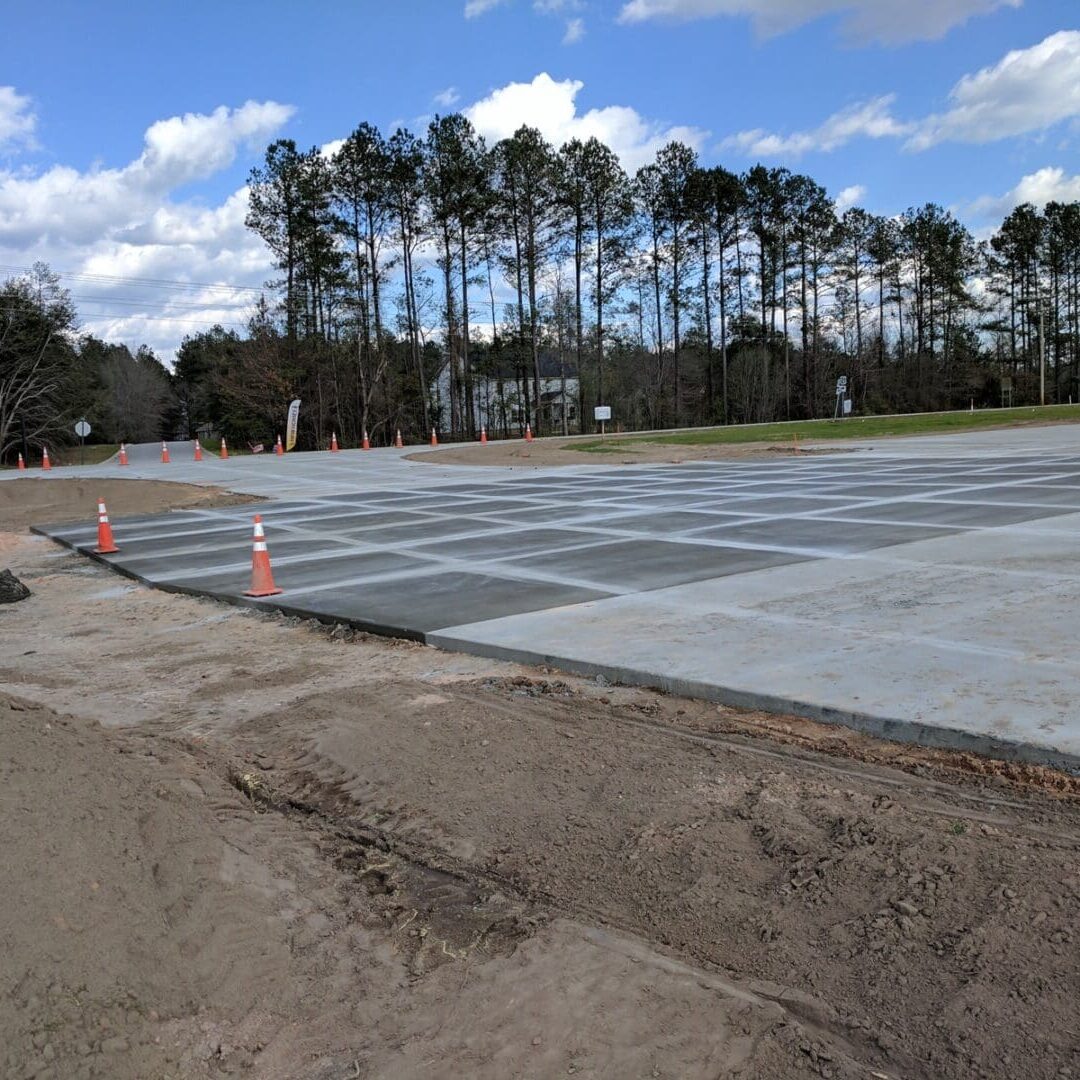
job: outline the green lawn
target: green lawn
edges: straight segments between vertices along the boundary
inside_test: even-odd
[[[80,457],[80,448],[67,446],[54,448],[50,446],[50,461],[53,466],[67,466],[84,464],[89,465],[99,464],[107,460],[119,450],[119,444],[94,444],[84,446],[84,457]],[[39,468],[41,463],[39,456],[32,456],[31,461],[26,464],[31,468]],[[17,466],[3,466],[13,469]]]
[[[841,420],[800,421],[768,424],[723,426],[663,434],[622,435],[568,444],[568,448],[594,453],[610,453],[634,443],[669,445],[703,445],[752,442],[788,442],[796,438],[817,440],[945,433],[1048,422],[1080,421],[1080,404],[1074,405],[914,414],[909,415],[854,417]]]

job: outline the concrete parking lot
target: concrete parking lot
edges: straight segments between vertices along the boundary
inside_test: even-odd
[[[1049,427],[1044,434],[1011,432],[884,443],[873,450],[750,461],[529,472],[424,465],[390,452],[309,455],[184,467],[182,480],[232,469],[242,478],[214,480],[264,494],[281,487],[291,496],[261,505],[280,596],[254,603],[469,652],[533,662],[733,703],[767,707],[843,722],[886,735],[1072,764],[1080,760],[1080,729],[1072,706],[1080,687],[1076,606],[1080,591],[1080,448]],[[161,587],[239,600],[249,581],[251,513],[244,507],[125,519],[114,524],[121,552],[106,559],[119,569]],[[85,551],[93,546],[94,526],[45,528],[46,534]]]

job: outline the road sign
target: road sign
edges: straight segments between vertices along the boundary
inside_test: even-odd
[[[80,464],[85,464],[85,438],[91,433],[91,425],[82,417],[75,425],[74,429],[80,440]]]
[[[846,375],[842,375],[837,379],[836,390],[836,394],[838,397],[842,396],[847,392],[848,384],[848,378]]]
[[[596,406],[594,409],[594,417],[596,421],[607,421],[611,419],[611,406]]]
[[[850,398],[845,398],[843,402],[843,411],[844,415],[850,415],[852,410],[852,402]]]

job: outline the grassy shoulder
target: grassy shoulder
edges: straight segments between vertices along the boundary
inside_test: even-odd
[[[50,447],[50,463],[55,466],[97,465],[106,461],[118,452],[120,444],[92,444],[81,449],[77,446]],[[41,464],[40,456],[33,456],[27,464],[27,468],[39,468]],[[9,464],[0,467],[6,470],[16,470],[18,466]]]
[[[610,453],[636,443],[680,446],[792,441],[796,439],[830,440],[945,433],[1033,424],[1080,421],[1080,404],[988,410],[881,416],[851,417],[841,420],[818,420],[715,427],[660,434],[614,435],[588,441],[567,443],[568,448],[589,453]]]

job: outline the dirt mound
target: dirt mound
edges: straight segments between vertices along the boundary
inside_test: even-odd
[[[96,523],[97,500],[105,499],[111,518],[131,514],[146,514],[178,509],[235,505],[261,500],[212,487],[157,481],[116,479],[34,478],[18,478],[0,483],[0,529],[9,530],[23,529],[32,524],[47,524],[78,520]]]
[[[635,441],[617,436],[608,436],[602,450],[587,453],[573,448],[576,441],[594,441],[594,436],[563,438],[547,438],[529,443],[516,440],[492,441],[487,444],[453,444],[441,449],[408,454],[409,460],[434,464],[506,466],[532,468],[566,465],[589,466],[644,464],[675,464],[688,461],[733,460],[774,457],[796,453],[794,444],[754,443],[699,445],[673,445]],[[827,451],[807,451],[800,446],[799,453]]]

